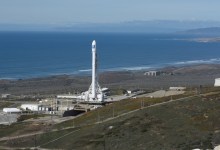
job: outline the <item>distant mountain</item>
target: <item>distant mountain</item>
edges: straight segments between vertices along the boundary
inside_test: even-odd
[[[18,24],[0,24],[0,31],[52,31],[73,32],[110,32],[115,33],[113,32],[133,33],[171,33],[183,31],[187,34],[189,29],[189,34],[191,29],[203,28],[207,28],[215,26],[219,26],[220,28],[220,22],[214,21],[188,21],[166,20],[150,20],[148,21],[133,21],[117,23],[75,23],[71,24],[55,25],[56,24],[48,25],[40,25],[22,24],[16,25]]]
[[[179,33],[187,34],[191,34],[204,35],[220,35],[220,27],[211,27],[207,28],[201,28],[188,30],[180,32]]]
[[[135,21],[116,23],[109,24],[105,23],[81,23],[77,24],[69,25],[65,27],[60,27],[56,29],[59,30],[66,31],[83,32],[116,32],[137,33],[170,33],[193,29],[196,28],[206,28],[212,26],[220,26],[220,22],[210,21],[185,21],[165,20],[152,20],[148,21]]]
[[[57,26],[53,25],[44,25],[28,24],[0,24],[0,31],[54,31]]]

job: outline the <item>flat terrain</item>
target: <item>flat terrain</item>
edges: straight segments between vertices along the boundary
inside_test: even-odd
[[[102,87],[106,87],[114,89],[121,89],[138,88],[155,91],[155,90],[167,88],[171,86],[177,86],[198,87],[199,85],[212,86],[214,85],[214,79],[220,77],[220,64],[214,64],[206,65],[199,65],[180,67],[171,67],[160,69],[159,71],[167,72],[168,74],[155,77],[148,77],[144,75],[144,71],[130,72],[132,71],[114,72],[107,72],[101,73],[99,77],[100,83]],[[27,95],[37,95],[35,96],[44,95],[54,95],[64,93],[74,93],[83,91],[87,90],[91,83],[91,77],[87,76],[77,76],[62,75],[58,76],[54,76],[42,78],[38,78],[22,80],[15,80],[17,81],[9,80],[0,80],[0,93],[8,93],[18,95],[24,94]],[[173,75],[167,75],[170,73],[173,73]]]

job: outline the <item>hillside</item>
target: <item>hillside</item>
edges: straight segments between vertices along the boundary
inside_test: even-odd
[[[42,148],[55,149],[96,149],[100,150],[107,149],[119,149],[123,150],[142,149],[191,149],[196,148],[207,149],[211,149],[216,145],[220,144],[220,96],[219,88],[213,88],[209,93],[210,89],[203,89],[202,93],[208,93],[198,96],[193,96],[180,99],[177,97],[172,98],[177,101],[169,101],[171,98],[155,99],[132,99],[114,103],[114,116],[113,113],[113,105],[109,105],[105,107],[87,113],[87,114],[75,119],[51,127],[59,130],[55,132],[48,130],[44,134],[21,138],[13,140],[9,140],[0,142],[0,146],[25,147],[32,147],[35,145]],[[151,104],[156,102],[168,101],[162,104],[153,105]],[[144,107],[140,108],[140,102],[144,100]],[[129,109],[134,111],[126,113]],[[68,127],[68,128],[63,130],[61,129]]]
[[[210,27],[206,28],[202,28],[192,29],[180,32],[179,33],[185,34],[189,34],[204,35],[214,35],[212,36],[220,35],[220,27]]]

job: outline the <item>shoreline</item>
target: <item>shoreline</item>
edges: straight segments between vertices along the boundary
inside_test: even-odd
[[[106,73],[111,72],[109,73],[127,72],[136,72],[153,71],[151,70],[158,71],[163,70],[167,68],[179,68],[195,66],[205,65],[209,66],[220,65],[220,63],[218,63],[219,60],[220,62],[220,58],[215,58],[217,59],[211,59],[207,61],[205,60],[199,60],[182,62],[174,63],[172,66],[172,64],[153,66],[145,66],[127,67],[120,67],[116,68],[102,69],[98,71],[100,75],[101,74]],[[53,73],[42,75],[35,75],[23,77],[2,77],[1,76],[0,81],[5,80],[15,81],[22,80],[29,80],[34,79],[47,78],[63,76],[83,77],[87,77],[91,76],[91,69],[87,69],[84,71],[75,71],[75,73]],[[209,63],[209,61],[216,61],[218,62],[216,63]]]
[[[99,82],[102,87],[106,87],[114,89],[126,89],[137,88],[149,90],[164,89],[168,88],[171,86],[176,86],[197,87],[201,85],[206,86],[214,86],[214,79],[220,77],[220,64],[195,64],[197,65],[174,66],[170,66],[158,69],[151,69],[156,71],[166,72],[167,74],[154,77],[149,77],[143,74],[148,70],[122,71],[108,71],[100,73],[99,78]],[[84,91],[88,89],[91,83],[91,75],[56,75],[45,77],[15,80],[0,80],[0,93],[3,94],[7,93],[17,95],[25,95],[29,94],[38,95],[57,94],[79,92]],[[172,72],[173,75],[167,75]]]
[[[205,65],[216,65],[220,64],[220,58],[216,57],[217,58],[207,59],[199,59],[195,60],[181,61],[170,63],[155,64],[151,65],[146,65],[132,66],[122,67],[108,68],[100,69],[97,71],[101,74],[107,72],[137,72],[155,70],[160,70],[164,68],[176,67],[177,68],[190,66]],[[61,76],[65,75],[70,76],[90,76],[91,72],[91,69],[82,69],[84,70],[79,70],[62,72],[46,73],[42,72],[42,75],[40,72],[31,74],[26,74],[21,72],[19,76],[19,73],[15,75],[8,75],[0,77],[0,81],[3,80],[12,80],[16,81],[17,80],[25,80],[32,79],[45,78],[55,76]]]

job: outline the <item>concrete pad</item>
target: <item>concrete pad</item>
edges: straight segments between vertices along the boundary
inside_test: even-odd
[[[179,95],[184,93],[184,91],[170,91],[161,90],[151,93],[145,95],[145,97],[149,97],[156,98],[165,97],[175,95]]]

